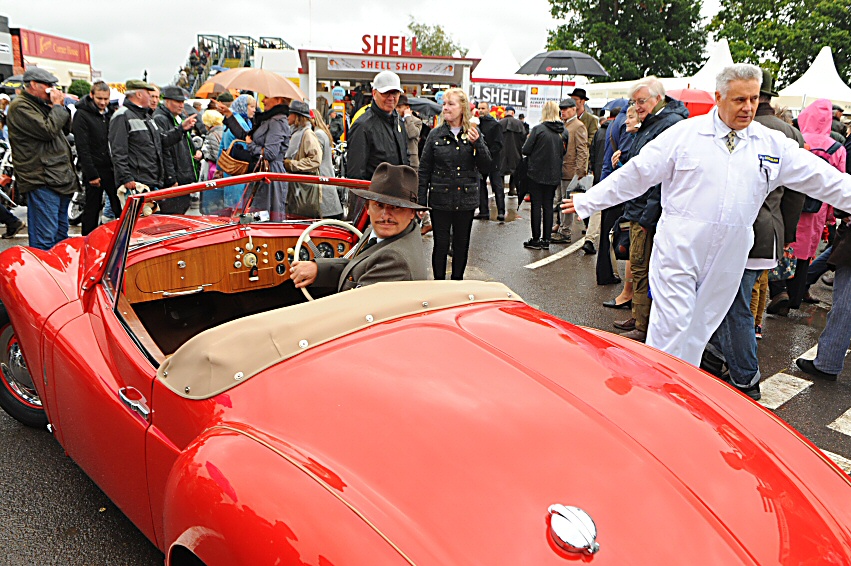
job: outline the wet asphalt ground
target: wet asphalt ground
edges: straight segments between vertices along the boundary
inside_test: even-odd
[[[0,411],[0,529],[4,534],[0,565],[16,566],[33,565],[162,565],[164,556],[149,542],[68,457],[47,431],[27,429]],[[614,331],[611,321],[628,317],[628,311],[602,308],[601,303],[618,295],[619,286],[596,286],[594,273],[595,255],[585,255],[576,242],[570,246],[552,246],[549,252],[526,250],[521,243],[530,237],[528,204],[522,205],[517,219],[511,211],[506,222],[475,221],[466,279],[500,280],[522,296],[528,303],[576,324]],[[810,292],[823,301],[817,305],[805,305],[785,318],[767,315],[763,324],[765,337],[758,346],[764,380],[784,373],[801,390],[789,392],[788,380],[779,388],[769,384],[766,389],[785,400],[775,412],[821,448],[846,461],[851,461],[851,371],[847,367],[836,383],[813,381],[795,367],[794,359],[815,346],[830,307],[831,289],[820,282]],[[0,249],[28,243],[25,232],[11,240],[0,240]],[[574,243],[581,234],[582,224],[573,224]],[[558,255],[555,261],[535,267],[534,263]],[[432,238],[428,235],[424,240],[430,258]],[[15,214],[26,217],[21,208]]]

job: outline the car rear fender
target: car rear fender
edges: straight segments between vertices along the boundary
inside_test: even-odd
[[[410,560],[370,522],[346,502],[344,496],[345,485],[334,486],[248,431],[237,427],[217,426],[204,433],[180,455],[174,466],[165,489],[163,518],[165,551],[169,565],[174,551],[180,547],[187,549],[209,566],[220,564],[291,564],[314,563],[320,557],[333,564],[413,564]]]

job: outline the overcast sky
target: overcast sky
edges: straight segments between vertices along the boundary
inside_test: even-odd
[[[91,0],[37,2],[33,0],[0,0],[0,14],[9,17],[9,25],[87,42],[91,45],[92,65],[109,82],[122,82],[131,78],[140,78],[146,68],[149,80],[168,85],[179,66],[183,65],[198,34],[263,36],[280,37],[296,48],[308,47],[360,52],[362,34],[406,35],[410,15],[421,23],[442,25],[458,43],[469,49],[476,43],[484,53],[493,41],[506,41],[515,57],[521,63],[544,48],[548,31],[559,24],[550,17],[548,0],[496,1],[475,3],[429,2],[406,0],[372,0],[349,3],[329,0],[292,0],[256,3],[260,8],[249,11],[247,2],[216,0],[189,3],[170,0],[147,0],[131,4],[125,0],[110,2]],[[705,0],[704,15],[717,11],[718,0]],[[476,12],[463,13],[454,6],[476,6]]]

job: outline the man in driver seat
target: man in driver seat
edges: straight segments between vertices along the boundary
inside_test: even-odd
[[[342,291],[380,282],[422,280],[427,279],[427,271],[421,235],[416,220],[416,211],[429,209],[417,203],[418,186],[417,173],[411,166],[382,163],[376,169],[372,177],[369,190],[349,189],[353,193],[367,200],[371,226],[360,241],[359,248],[351,259],[339,258],[317,258],[313,261],[294,261],[291,268],[291,277],[297,289],[309,286],[320,288],[333,288]]]

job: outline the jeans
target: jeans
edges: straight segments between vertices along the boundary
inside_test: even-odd
[[[832,252],[832,246],[828,246],[810,265],[807,273],[806,290],[807,292],[810,286],[818,282],[820,277],[829,270],[827,263],[828,258]]]
[[[833,305],[828,314],[826,325],[818,341],[818,352],[814,362],[817,369],[830,374],[840,374],[844,366],[845,356],[851,340],[851,266],[838,265],[836,269],[833,290]]]
[[[740,388],[746,388],[754,386],[758,383],[761,377],[757,355],[757,343],[754,328],[754,319],[751,309],[751,303],[753,288],[762,270],[745,269],[742,277],[737,295],[720,325],[708,342],[722,353],[730,372],[730,376],[735,385]]]
[[[61,241],[68,238],[69,221],[68,212],[71,199],[71,195],[61,195],[47,187],[30,190],[27,194],[27,215],[29,239],[29,246],[43,250],[48,250]]]
[[[551,208],[556,189],[556,185],[543,185],[530,180],[529,182],[529,191],[531,203],[531,220],[532,240],[538,240],[542,239],[549,241],[553,225],[553,216]],[[543,223],[543,238],[541,230],[542,221]]]
[[[434,243],[432,258],[432,266],[435,280],[445,280],[450,234],[452,239],[453,255],[451,280],[462,280],[466,266],[474,214],[474,210],[460,211],[449,211],[433,209],[431,215],[433,229]]]

